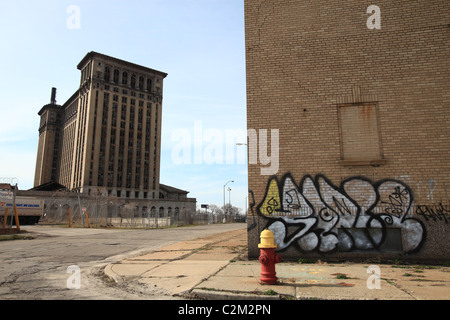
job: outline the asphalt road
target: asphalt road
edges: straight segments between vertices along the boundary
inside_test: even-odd
[[[21,230],[25,230],[33,238],[28,240],[18,240],[0,241],[0,300],[79,300],[99,300],[124,299],[128,300],[151,299],[177,299],[169,296],[165,296],[156,290],[143,292],[141,287],[122,286],[107,281],[101,271],[107,264],[129,257],[141,255],[175,243],[247,227],[245,224],[221,224],[165,229],[135,230],[125,229],[99,229],[56,227],[52,226],[23,226]]]

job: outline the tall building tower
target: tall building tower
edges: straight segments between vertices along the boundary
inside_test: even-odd
[[[161,126],[163,81],[168,74],[95,52],[89,52],[76,67],[81,71],[80,87],[63,106],[56,104],[55,90],[52,91],[52,101],[38,112],[41,117],[39,143],[34,187],[52,181],[60,184],[71,190],[91,194],[101,193],[120,197],[153,199],[159,197]]]
[[[56,104],[56,88],[52,88],[52,92],[50,104],[45,105],[38,113],[40,115],[39,138],[34,186],[37,186],[49,181],[56,181],[57,160],[60,129],[59,122],[61,106]]]

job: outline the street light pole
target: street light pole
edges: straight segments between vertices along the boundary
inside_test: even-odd
[[[227,189],[229,193],[229,203],[228,210],[232,209],[231,208],[231,187],[228,187]],[[230,213],[231,219],[232,217],[232,212],[230,212]],[[231,220],[232,222],[232,218]]]
[[[234,180],[231,180],[227,181],[223,187],[223,207],[225,216],[226,216],[225,205],[225,189],[227,184],[231,182],[234,183]]]
[[[248,197],[249,196],[245,197],[245,216],[249,215],[248,214],[248,207],[247,200],[248,202]]]

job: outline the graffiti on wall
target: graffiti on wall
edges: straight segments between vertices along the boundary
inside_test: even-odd
[[[290,174],[285,174],[280,182],[276,176],[269,179],[264,199],[256,208],[257,214],[267,219],[266,228],[270,229],[274,234],[278,249],[282,251],[292,246],[303,252],[317,251],[323,253],[331,253],[338,250],[343,252],[373,250],[382,250],[387,242],[398,241],[401,245],[402,251],[408,253],[417,252],[423,244],[426,234],[426,229],[422,221],[411,216],[412,204],[414,199],[412,190],[404,182],[392,179],[386,179],[374,182],[364,177],[352,177],[342,181],[340,185],[336,187],[325,175],[305,175],[297,185]]]
[[[418,205],[416,210],[415,213],[424,217],[426,221],[444,221],[447,225],[449,221],[448,218],[450,211],[447,205],[447,209],[442,203],[439,203],[439,205],[435,206],[422,205]]]

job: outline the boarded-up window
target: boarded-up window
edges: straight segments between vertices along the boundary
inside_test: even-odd
[[[352,104],[338,105],[338,112],[340,132],[341,152],[341,161],[343,165],[379,165],[384,163],[382,151],[381,139],[379,129],[378,116],[378,112],[376,103],[361,103],[357,104]]]

